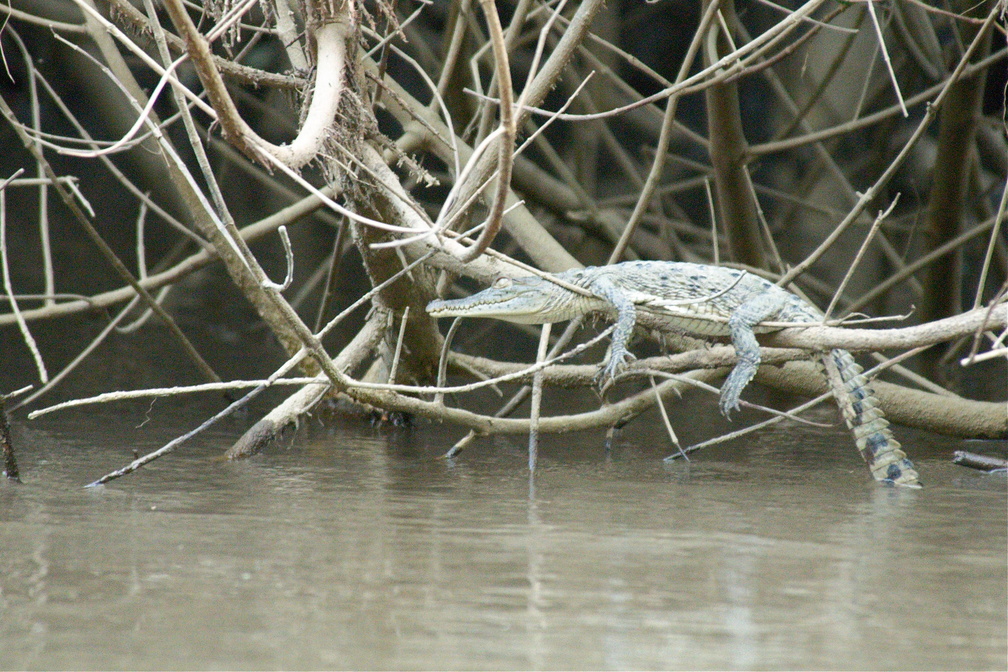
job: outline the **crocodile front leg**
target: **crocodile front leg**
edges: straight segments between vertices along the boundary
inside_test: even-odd
[[[598,381],[601,387],[612,381],[625,365],[627,360],[631,361],[636,358],[627,350],[627,344],[634,331],[636,320],[636,310],[633,302],[628,295],[609,279],[605,277],[597,277],[589,284],[588,289],[596,295],[614,306],[616,313],[616,325],[611,337],[610,355],[608,360],[599,373]]]
[[[739,409],[741,393],[757,372],[761,359],[760,348],[753,329],[756,325],[777,315],[785,305],[784,299],[780,296],[762,292],[751,297],[738,306],[731,314],[728,324],[738,360],[736,365],[722,385],[719,406],[723,415],[730,420],[730,412]]]

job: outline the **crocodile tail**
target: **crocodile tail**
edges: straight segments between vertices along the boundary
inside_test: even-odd
[[[856,363],[852,355],[847,350],[835,349],[821,358],[821,363],[846,423],[853,433],[859,450],[876,480],[903,486],[919,487],[919,475],[890,430],[878,401],[863,372],[863,368]]]

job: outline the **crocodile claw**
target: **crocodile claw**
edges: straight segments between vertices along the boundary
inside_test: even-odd
[[[723,387],[719,401],[719,407],[722,414],[730,423],[730,412],[740,410],[740,392],[734,392],[730,389]]]
[[[733,399],[730,398],[731,395],[727,395],[722,392],[721,399],[718,403],[718,407],[721,408],[721,414],[725,416],[725,420],[732,421],[732,411],[736,411],[740,409],[739,400],[737,396]]]
[[[740,410],[740,400],[742,392],[754,376],[760,361],[751,357],[741,357],[722,385],[719,403],[720,412],[730,421],[730,412]]]
[[[595,383],[601,391],[607,390],[626,366],[628,362],[636,360],[636,356],[625,350],[621,353],[610,357],[608,361],[601,367],[595,377]]]

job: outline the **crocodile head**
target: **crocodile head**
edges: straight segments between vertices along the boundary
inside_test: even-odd
[[[520,278],[499,277],[489,288],[465,298],[450,300],[433,300],[426,308],[427,312],[435,318],[457,316],[494,318],[515,323],[534,324],[561,321],[571,318],[570,307],[579,297],[569,290],[538,276],[528,276]]]

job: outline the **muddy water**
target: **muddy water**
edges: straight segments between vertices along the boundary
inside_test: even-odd
[[[669,467],[660,425],[644,423],[605,451],[598,436],[547,438],[533,482],[527,477],[523,441],[484,440],[452,462],[437,457],[461,434],[449,428],[373,429],[357,421],[307,423],[289,444],[238,464],[215,459],[245,425],[227,424],[140,473],[103,488],[85,490],[79,486],[191,427],[192,413],[161,408],[153,422],[138,428],[148,409],[70,414],[15,424],[24,485],[0,485],[0,667],[9,668],[808,668],[1006,668],[1006,480],[948,465],[948,446],[914,441],[925,490],[898,491],[873,485],[844,433],[834,429],[783,427]]]

